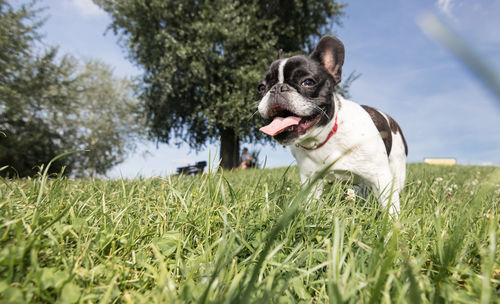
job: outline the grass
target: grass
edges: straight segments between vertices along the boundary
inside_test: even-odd
[[[421,164],[409,164],[406,187],[401,197],[402,213],[397,220],[391,220],[373,197],[346,200],[347,184],[332,184],[318,201],[306,202],[307,190],[301,190],[296,167],[203,174],[202,176],[123,180],[78,180],[42,175],[38,178],[19,180],[2,180],[0,186],[0,303],[42,302],[53,303],[377,303],[499,303],[500,287],[499,237],[500,169],[491,167],[434,167]]]

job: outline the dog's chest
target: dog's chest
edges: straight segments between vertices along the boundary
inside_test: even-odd
[[[311,151],[308,151],[298,146],[292,146],[291,149],[292,154],[297,162],[301,175],[305,175],[310,176],[312,173],[317,172],[326,166],[332,164],[326,176],[329,179],[348,179],[352,177],[352,172],[356,171],[354,167],[356,156],[351,154],[348,147],[350,146],[348,138],[344,138],[343,134],[337,134],[339,135],[319,149]]]
[[[325,166],[331,165],[329,172],[326,176],[330,179],[350,179],[354,176],[361,176],[365,175],[370,171],[377,171],[388,162],[386,150],[383,142],[376,127],[367,112],[358,105],[347,100],[342,100],[342,108],[338,114],[338,131],[325,145],[318,149],[314,150],[306,150],[298,146],[292,146],[291,151],[297,162],[301,175],[308,175],[319,170]],[[330,128],[333,126],[329,125],[325,128]],[[321,134],[327,133],[329,129]]]

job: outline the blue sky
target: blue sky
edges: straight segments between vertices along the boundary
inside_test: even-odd
[[[500,0],[378,1],[358,1],[348,2],[341,27],[334,25],[331,31],[345,43],[346,57],[343,71],[345,76],[354,70],[362,76],[354,82],[350,92],[353,101],[377,107],[393,116],[401,125],[409,146],[408,162],[420,162],[425,157],[455,157],[459,164],[487,164],[500,165],[500,101],[494,99],[472,73],[446,49],[424,34],[415,21],[421,16],[430,13],[434,14],[451,27],[500,74]],[[61,53],[70,53],[81,59],[97,58],[113,66],[116,76],[137,76],[141,71],[126,59],[126,51],[118,45],[118,39],[111,31],[105,32],[111,19],[89,0],[46,0],[40,2],[40,6],[47,6],[45,14],[48,18],[41,31],[45,33],[45,42],[50,45],[59,45]],[[188,147],[177,147],[160,144],[157,150],[155,143],[141,145],[138,151],[110,172],[110,176],[125,177],[166,175],[175,171],[176,167],[201,160],[217,161],[217,145],[211,145],[198,153],[189,151]],[[250,148],[260,150],[260,157],[267,160],[267,167],[287,166],[295,162],[287,148],[244,144]]]

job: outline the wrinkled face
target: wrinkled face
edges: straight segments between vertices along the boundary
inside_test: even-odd
[[[288,58],[280,59],[272,63],[263,80],[258,87],[261,98],[258,108],[260,115],[271,122],[267,127],[273,128],[272,133],[264,132],[272,135],[280,144],[289,145],[299,142],[306,137],[309,132],[318,127],[326,125],[332,118],[335,110],[333,97],[335,84],[334,78],[320,62],[305,56],[296,56]],[[282,121],[290,121],[293,117],[293,122],[277,124],[281,118],[289,118]]]

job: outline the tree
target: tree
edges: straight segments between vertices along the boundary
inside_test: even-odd
[[[153,0],[149,1],[133,0],[93,0],[110,14],[113,20],[111,27],[122,39],[129,51],[130,57],[144,69],[142,99],[146,111],[150,137],[162,142],[179,144],[184,140],[192,149],[200,149],[207,143],[221,139],[220,152],[222,168],[232,168],[238,165],[240,141],[252,142],[267,140],[257,131],[262,122],[259,115],[255,115],[257,102],[256,86],[267,66],[276,56],[278,47],[292,53],[308,49],[311,39],[319,37],[326,29],[326,25],[337,20],[343,6],[330,0],[314,1],[299,0],[251,1],[235,1]]]
[[[136,144],[145,134],[142,119],[142,111],[135,96],[135,90],[136,86],[130,79],[115,77],[110,66],[96,60],[88,60],[79,71],[76,83],[79,90],[78,95],[73,104],[74,109],[72,115],[67,115],[64,129],[71,130],[71,144],[65,149],[72,150],[87,150],[87,152],[73,155],[71,167],[77,176],[94,176],[94,174],[104,174],[115,165],[121,163],[129,151],[134,150]]]
[[[66,138],[53,125],[53,121],[49,113],[58,113],[65,114],[72,96],[72,90],[63,90],[71,85],[73,80],[71,74],[74,67],[73,62],[66,57],[55,63],[56,49],[50,48],[43,50],[35,48],[35,43],[41,39],[37,31],[41,23],[36,17],[37,11],[33,8],[33,4],[21,6],[18,10],[14,10],[6,1],[0,1],[0,128],[2,132],[0,136],[0,162],[1,166],[16,164],[14,168],[20,176],[32,175],[34,171],[34,166],[49,162],[52,157],[63,152],[60,148]],[[53,164],[53,169],[58,171],[64,166],[64,162],[59,161]],[[2,174],[10,174],[5,169]]]
[[[2,176],[30,176],[36,174],[38,170],[36,166],[46,164],[54,157],[65,152],[84,149],[90,152],[76,154],[63,158],[52,164],[51,172],[59,172],[66,166],[65,174],[83,175],[97,173],[103,173],[113,165],[123,160],[123,156],[128,147],[125,142],[131,134],[138,134],[140,129],[138,122],[134,120],[137,116],[136,103],[131,82],[127,80],[114,78],[110,68],[98,62],[88,62],[81,68],[76,60],[67,54],[60,59],[56,58],[57,48],[44,48],[41,44],[38,29],[41,24],[37,17],[39,11],[34,8],[34,4],[23,5],[15,11],[6,1],[0,1],[0,167],[9,166],[10,170],[0,170]]]

